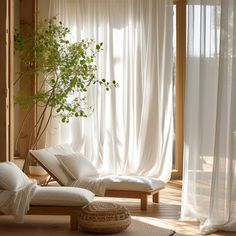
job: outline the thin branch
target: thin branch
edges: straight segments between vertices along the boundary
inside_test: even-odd
[[[18,81],[22,78],[25,73],[26,75],[26,72],[24,72],[20,74],[18,78],[14,81],[13,86],[15,86]]]
[[[24,127],[26,123],[25,123],[26,121],[29,117],[30,113],[31,113],[33,108],[37,103],[38,102],[34,102],[29,108],[26,115],[25,116],[21,124],[20,129],[17,135],[15,143],[15,147],[16,149],[19,141],[19,139],[21,134]]]
[[[42,131],[40,132],[42,133],[38,133],[38,136],[35,140],[34,145],[33,143],[32,148],[33,150],[36,146],[38,142],[44,133],[48,126],[51,119],[52,115],[53,108],[51,106],[50,111],[50,112],[46,123]]]
[[[34,140],[37,139],[38,136],[40,131],[41,127],[42,126],[45,115],[45,111],[46,112],[45,110],[41,115],[39,119],[37,119],[36,123],[33,127],[30,133],[30,136],[28,145],[30,148],[30,149],[32,148],[31,145],[32,147],[31,143],[32,137],[34,133],[34,132],[36,128],[36,133],[34,139]],[[39,128],[36,127],[39,125]],[[34,144],[34,141],[33,142]]]
[[[39,135],[40,137],[42,136],[41,131],[41,130],[43,123],[45,115],[45,113],[48,107],[51,100],[55,95],[55,92],[57,84],[59,80],[59,78],[57,74],[56,73],[56,78],[57,78],[55,83],[51,90],[51,93],[49,97],[41,114],[37,121],[35,127],[34,125],[34,129],[36,128],[37,130],[36,135],[34,139],[34,141],[32,145],[32,149],[36,145],[39,139]],[[37,127],[39,123],[39,127],[37,129]],[[51,110],[53,109],[51,106]],[[47,122],[49,122],[48,120]]]

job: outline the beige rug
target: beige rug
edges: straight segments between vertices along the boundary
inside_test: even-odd
[[[70,231],[69,226],[69,218],[65,216],[25,216],[25,224],[15,224],[11,216],[0,216],[0,235],[7,236],[52,236],[60,236],[73,235],[86,236],[99,235],[97,234],[90,234],[80,231],[82,230],[76,231]],[[180,234],[174,234],[174,231],[161,227],[143,222],[137,219],[133,219],[131,224],[125,231],[115,234],[111,234],[114,236],[176,236]],[[108,234],[105,236],[111,236]]]

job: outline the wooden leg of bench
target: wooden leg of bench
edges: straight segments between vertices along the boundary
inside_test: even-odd
[[[70,217],[70,226],[71,230],[76,231],[74,230],[78,230],[78,215],[76,214],[72,214]]]
[[[152,196],[152,199],[154,203],[159,203],[159,192],[158,192],[156,193]]]
[[[146,194],[141,194],[141,210],[147,210],[148,200],[148,195]]]

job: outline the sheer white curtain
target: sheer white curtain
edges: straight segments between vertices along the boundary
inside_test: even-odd
[[[201,233],[211,233],[219,229],[236,231],[236,171],[235,167],[236,153],[236,53],[236,1],[232,0],[218,0],[200,1],[188,0],[188,43],[187,66],[186,102],[185,111],[185,131],[184,154],[184,175],[182,205],[182,219],[197,219],[201,221]]]
[[[97,59],[98,71],[97,77],[115,80],[119,83],[119,88],[108,92],[101,91],[96,85],[89,93],[91,105],[94,105],[95,111],[90,117],[74,119],[67,125],[62,125],[57,122],[53,121],[47,136],[47,145],[69,142],[76,150],[81,152],[99,168],[101,173],[138,174],[158,177],[164,181],[169,179],[172,165],[173,133],[173,112],[172,55],[172,7],[168,1],[144,0],[75,0],[51,0],[49,17],[56,16],[72,30],[71,40],[79,40],[92,37],[95,41],[104,43],[104,50]]]

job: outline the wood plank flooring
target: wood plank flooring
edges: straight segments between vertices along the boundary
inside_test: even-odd
[[[130,211],[132,216],[142,218],[143,221],[151,224],[158,225],[158,226],[175,230],[178,233],[185,235],[201,235],[199,231],[199,222],[187,222],[179,221],[181,208],[181,189],[179,184],[176,185],[172,183],[167,186],[164,190],[160,191],[160,204],[152,203],[151,196],[149,199],[148,211],[141,211],[139,205],[139,200],[133,199],[105,198],[104,201],[115,201],[124,205],[127,206]],[[226,236],[230,235],[231,236],[236,236],[236,232],[225,232],[221,231],[210,235],[215,236],[222,236],[222,235]]]

